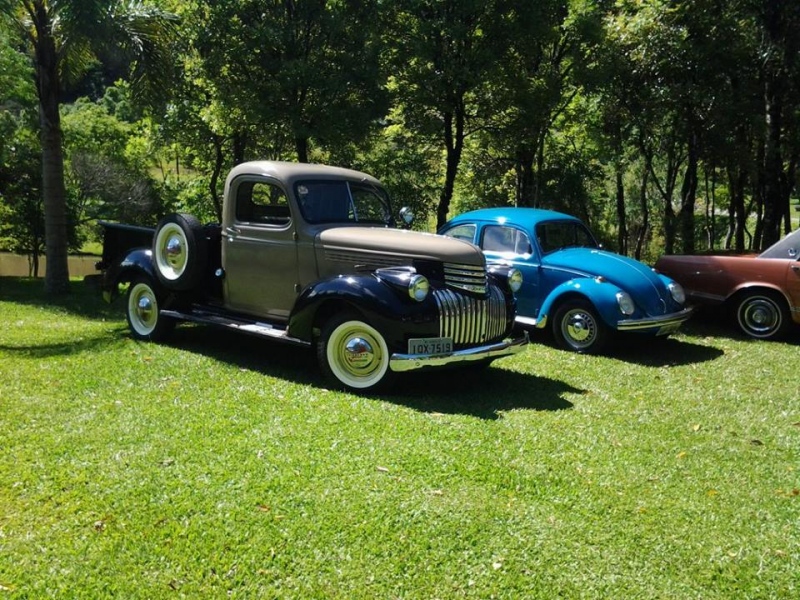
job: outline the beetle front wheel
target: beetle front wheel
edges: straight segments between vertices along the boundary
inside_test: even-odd
[[[345,313],[330,319],[323,327],[317,346],[318,361],[323,372],[337,387],[358,391],[385,387],[392,374],[389,369],[389,350],[382,334],[355,313]]]
[[[591,354],[599,353],[606,345],[609,335],[606,325],[602,322],[593,306],[589,302],[582,300],[568,300],[559,306],[555,313],[552,326],[554,336],[558,345],[564,349],[580,353]]]

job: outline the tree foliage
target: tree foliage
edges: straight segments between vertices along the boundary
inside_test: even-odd
[[[370,171],[385,181],[399,205],[410,205],[420,217],[417,226],[434,229],[456,211],[487,205],[541,206],[585,217],[608,246],[647,260],[663,252],[688,252],[721,246],[738,249],[765,247],[791,227],[800,148],[800,5],[796,2],[733,0],[539,0],[395,0],[292,0],[279,2],[188,0],[160,0],[182,20],[149,4],[111,0],[0,0],[4,20],[0,31],[0,130],[6,139],[31,139],[31,97],[38,103],[42,174],[39,179],[24,176],[20,145],[0,147],[4,207],[44,206],[48,255],[67,249],[69,222],[101,215],[143,223],[177,207],[219,220],[224,173],[233,165],[253,157],[328,162]],[[10,181],[31,183],[12,201],[8,195]],[[74,100],[79,90],[99,90],[90,101]],[[174,87],[162,84],[177,73]]]

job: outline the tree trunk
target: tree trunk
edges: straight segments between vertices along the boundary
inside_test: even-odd
[[[40,135],[42,150],[42,189],[45,220],[45,249],[47,262],[45,277],[45,289],[48,294],[55,295],[63,294],[69,292],[68,249],[68,230],[61,127],[59,110],[60,88],[58,76],[58,61],[55,43],[50,31],[49,21],[43,7],[37,16],[36,73],[36,80],[39,103]]]
[[[690,123],[690,132],[687,147],[687,165],[681,191],[681,206],[679,214],[679,227],[683,254],[693,254],[695,250],[695,230],[694,215],[698,182],[698,138],[694,126]]]
[[[647,197],[647,191],[649,180],[650,170],[646,167],[643,171],[640,188],[640,205],[642,213],[642,225],[636,243],[635,256],[636,260],[641,260],[645,241],[647,237],[649,226],[649,209]]]
[[[616,194],[616,209],[618,222],[617,235],[617,240],[618,252],[624,255],[628,255],[628,237],[626,213],[623,175],[621,166],[618,162],[615,166]]]
[[[533,165],[535,158],[535,153],[528,144],[518,147],[516,155],[516,206],[528,207],[532,206],[535,193],[534,186],[534,169]]]
[[[787,74],[782,63],[781,52],[784,42],[783,38],[785,34],[782,12],[781,0],[764,0],[764,25],[770,57],[766,62],[764,76],[764,93],[766,132],[764,164],[764,217],[759,249],[765,249],[780,239],[780,226],[784,211],[782,207],[784,178],[781,145],[783,133],[782,113]]]
[[[446,172],[445,181],[437,209],[437,230],[446,223],[450,205],[452,199],[456,177],[460,163],[464,140],[464,129],[465,123],[463,110],[458,110],[446,113],[444,120],[444,131],[446,146]]]
[[[299,137],[295,139],[295,146],[298,159],[298,162],[303,163],[308,163],[308,137]]]

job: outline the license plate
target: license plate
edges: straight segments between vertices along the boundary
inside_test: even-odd
[[[430,355],[452,353],[452,338],[441,337],[439,338],[413,338],[408,341],[408,350],[409,354],[421,354]]]

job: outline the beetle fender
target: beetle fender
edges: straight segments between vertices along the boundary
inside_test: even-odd
[[[338,311],[343,304],[356,309],[377,329],[383,334],[390,346],[405,346],[406,337],[438,336],[438,312],[431,293],[422,303],[412,300],[405,291],[370,274],[366,275],[342,275],[313,283],[304,289],[298,297],[289,320],[288,334],[299,339],[312,339],[318,313],[326,307]]]
[[[138,274],[143,274],[155,280],[156,274],[152,256],[152,251],[150,249],[140,248],[131,251],[125,255],[123,259],[113,265],[105,272],[103,282],[103,295],[105,300],[109,302],[113,300],[118,294],[119,284],[130,281]]]
[[[596,309],[607,326],[616,329],[622,315],[619,310],[616,295],[623,290],[617,286],[607,281],[603,281],[597,278],[574,278],[554,288],[542,304],[537,322],[537,328],[544,328],[547,324],[547,319],[555,310],[563,298],[570,296],[581,296],[591,303]]]

